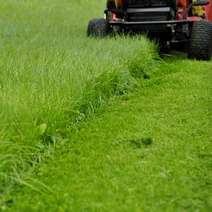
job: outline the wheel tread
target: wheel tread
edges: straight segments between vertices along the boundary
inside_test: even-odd
[[[189,58],[192,58],[200,60],[210,60],[212,51],[212,24],[206,21],[200,21],[193,24],[192,34],[191,37],[189,50],[188,54]]]

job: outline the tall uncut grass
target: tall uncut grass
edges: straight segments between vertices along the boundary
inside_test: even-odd
[[[119,95],[125,93],[135,85],[135,80],[131,74],[131,69],[138,71],[149,67],[155,54],[153,45],[142,38],[117,37],[104,39],[92,39],[86,37],[86,28],[88,20],[93,17],[103,17],[104,0],[99,1],[91,0],[9,0],[0,0],[0,198],[16,183],[21,182],[22,173],[27,171],[30,167],[43,160],[41,155],[47,151],[49,146],[65,139],[65,133],[66,129],[76,124],[103,104],[113,95]]]

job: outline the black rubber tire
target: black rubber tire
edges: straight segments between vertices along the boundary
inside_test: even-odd
[[[212,24],[206,21],[199,21],[194,23],[192,27],[191,37],[189,45],[188,54],[188,58],[192,59],[203,60],[210,60],[212,55]]]
[[[106,20],[102,18],[103,19],[94,19],[90,21],[89,22],[87,30],[87,35],[91,37],[98,37],[102,38],[108,36],[110,33],[111,32],[110,27],[107,21],[108,20]]]

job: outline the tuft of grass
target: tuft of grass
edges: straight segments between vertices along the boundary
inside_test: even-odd
[[[159,72],[160,63],[162,63],[162,61],[157,51],[157,47],[155,44],[151,43],[151,47],[148,43],[144,43],[140,46],[140,50],[135,53],[133,59],[128,60],[127,63],[128,68],[131,75],[135,78],[142,79],[140,78],[149,79],[150,77],[150,73],[158,71]],[[142,53],[144,50],[145,54]]]
[[[151,145],[153,143],[153,139],[150,137],[146,137],[148,138],[133,139],[129,140],[131,144],[132,144],[138,148],[140,148],[143,146],[141,145],[147,146]]]
[[[136,86],[136,82],[134,78],[130,75],[128,71],[116,70],[108,72],[104,73],[103,73],[97,77],[98,78],[93,79],[86,84],[85,90],[80,100],[79,109],[80,113],[82,113],[86,116],[88,114],[93,113],[101,106],[107,104],[107,103],[110,98],[111,97],[115,95],[123,95],[128,93],[128,92],[133,90]]]

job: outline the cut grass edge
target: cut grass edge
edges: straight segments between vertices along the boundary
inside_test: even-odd
[[[29,176],[28,172],[31,172],[43,161],[54,153],[56,146],[59,146],[68,140],[67,138],[66,131],[71,129],[76,130],[80,128],[80,124],[85,121],[94,114],[109,103],[111,98],[117,96],[124,96],[131,92],[135,91],[138,86],[141,79],[149,79],[151,72],[159,67],[162,61],[159,57],[154,44],[149,42],[146,49],[141,49],[134,54],[132,58],[123,58],[122,65],[117,69],[112,69],[99,75],[86,83],[83,94],[72,111],[66,111],[67,122],[67,126],[61,126],[59,122],[56,129],[52,129],[45,123],[38,123],[37,130],[38,138],[40,142],[35,146],[23,144],[23,145],[18,144],[11,141],[2,141],[0,147],[0,152],[5,152],[1,159],[2,163],[0,165],[0,180],[1,184],[0,189],[0,202],[6,202],[4,196],[19,185],[27,186],[36,191],[38,182],[33,185],[28,181],[33,182],[27,178]],[[50,191],[50,189],[46,189],[45,185],[43,185],[45,191]]]

